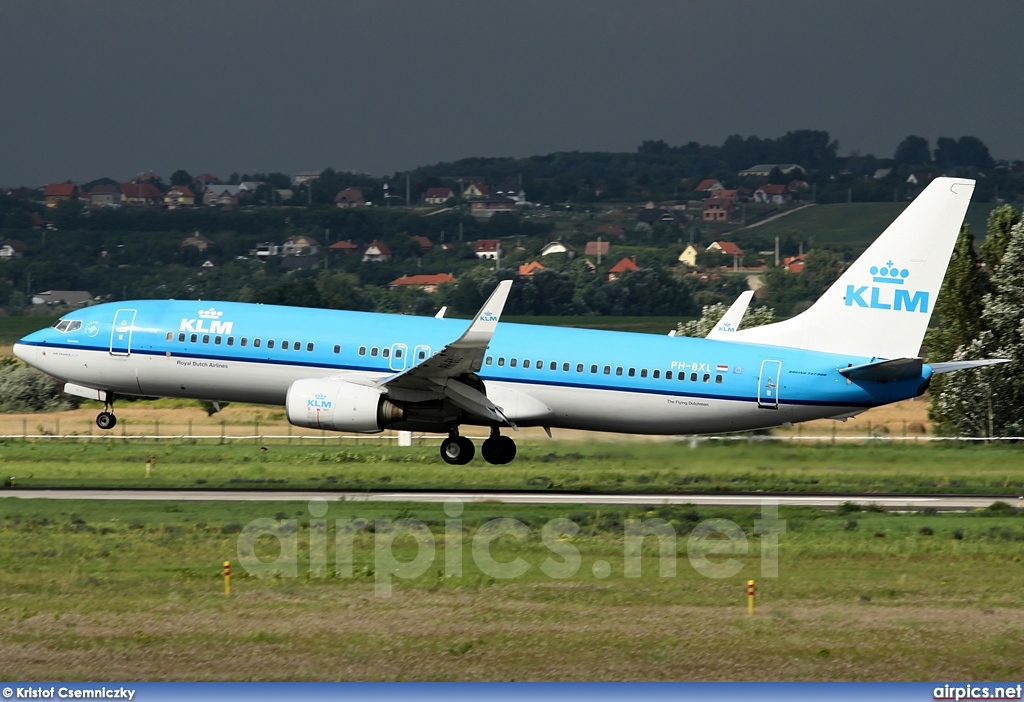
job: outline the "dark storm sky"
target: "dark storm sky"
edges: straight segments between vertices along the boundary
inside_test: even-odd
[[[827,130],[840,141],[840,154],[858,151],[889,157],[903,136],[979,136],[997,158],[1024,159],[1024,2],[967,0],[803,2],[520,0],[515,2],[355,0],[288,2],[47,2],[7,0],[0,7],[0,185],[36,185],[64,179],[124,178],[148,169],[167,177],[176,168],[227,176],[230,172],[319,170],[325,167],[382,174],[442,160],[480,155],[521,156],[565,150],[633,150],[644,139],[718,144],[731,133],[772,137],[800,127]]]

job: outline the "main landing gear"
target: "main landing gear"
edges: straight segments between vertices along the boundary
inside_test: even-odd
[[[486,462],[493,464],[502,465],[510,462],[516,457],[516,445],[510,437],[500,435],[497,427],[492,427],[489,438],[484,441],[481,447],[481,453]],[[440,450],[442,459],[450,465],[464,465],[469,463],[475,455],[475,448],[471,440],[458,434],[457,428],[453,428],[449,437],[442,442]]]
[[[99,428],[105,430],[113,429],[117,421],[113,411],[113,399],[111,394],[104,405],[104,411],[99,414],[96,419],[96,423]]]

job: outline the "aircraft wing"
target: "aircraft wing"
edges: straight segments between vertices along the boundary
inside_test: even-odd
[[[707,334],[706,338],[716,340],[722,340],[729,339],[731,335],[739,329],[741,321],[754,294],[754,291],[745,291],[737,298],[715,327]]]
[[[461,337],[446,346],[439,352],[415,366],[395,375],[383,379],[377,384],[397,399],[415,401],[445,397],[460,408],[493,421],[514,425],[492,401],[480,390],[458,379],[461,376],[479,371],[510,291],[512,280],[500,282]]]

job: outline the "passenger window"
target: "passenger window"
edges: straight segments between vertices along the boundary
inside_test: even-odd
[[[617,376],[621,376],[623,373],[623,368],[621,367],[617,367],[616,370],[616,374]]]
[[[184,333],[179,333],[178,338],[178,342],[182,344],[185,340],[186,336]]]
[[[598,366],[596,365],[591,365],[591,374],[597,374],[598,372]]]
[[[190,339],[191,343],[196,343],[198,339],[198,335],[196,334],[191,334],[191,335]]]
[[[366,347],[364,346],[360,346],[362,347],[359,347],[358,355],[361,356],[365,356],[366,354]]]
[[[399,348],[395,350],[395,358],[399,358],[398,359],[402,358],[402,350],[403,349]]]
[[[220,345],[222,341],[222,337],[219,335],[214,338],[214,341],[215,345]]]
[[[562,368],[563,372],[568,372],[570,369],[570,365],[568,362],[564,362]]]
[[[493,359],[493,357],[489,356],[488,355],[485,359],[485,365],[492,365]],[[423,351],[420,351],[419,354],[420,359],[422,360],[424,356],[425,355]]]
[[[301,351],[302,349],[302,343],[298,341],[297,341],[293,343],[293,350],[296,351]]]
[[[631,377],[635,377],[636,373],[636,369],[634,368],[629,368],[628,371],[628,376]]]
[[[515,358],[511,358],[510,361],[510,367],[516,367],[517,365],[517,359]]]
[[[549,367],[550,370],[553,371],[557,370],[557,362],[553,361],[551,361]]]
[[[339,354],[341,349],[340,345],[335,345],[333,350],[334,354]],[[310,349],[308,350],[312,350],[312,344],[310,344]]]
[[[666,371],[665,375],[665,379],[668,380],[672,380],[673,376],[673,371],[669,370],[671,371]]]
[[[498,366],[503,366],[505,365],[505,361],[504,357],[499,357],[498,360]]]
[[[645,368],[640,371],[641,378],[647,378],[648,374],[648,370]]]
[[[424,350],[420,350],[418,354],[418,357],[420,361],[425,360],[426,356],[426,352]],[[487,357],[486,361],[487,365],[491,365],[491,357]]]
[[[708,383],[710,379],[710,374],[706,373],[703,375],[702,382],[704,383]]]
[[[581,374],[584,370],[584,365],[581,363],[576,365],[576,372]]]
[[[289,348],[289,342],[286,340],[281,342],[281,346],[282,350],[288,350]]]
[[[654,379],[659,379],[660,377],[660,369],[655,369],[652,374]]]
[[[242,337],[240,341],[240,346],[245,347],[246,347],[248,341],[247,337]]]
[[[378,348],[376,347],[371,347],[370,352],[371,357],[376,357],[378,354]]]
[[[273,349],[275,345],[275,343],[273,339],[268,339],[266,348],[269,349]]]
[[[722,384],[723,382],[723,376],[719,374],[720,375],[716,375],[715,380],[716,384]]]
[[[603,371],[605,375],[610,375],[611,369],[611,367],[609,366],[604,366],[604,367]]]
[[[166,341],[171,342],[173,339],[173,332],[167,332],[166,337]]]
[[[382,349],[382,357],[385,358],[389,358],[390,356],[390,348],[386,347]]]
[[[255,348],[259,348],[261,345],[261,339],[257,338],[255,338],[253,342],[254,349]]]
[[[228,338],[227,336],[227,345],[229,346],[233,346],[234,344],[234,338],[233,336],[229,336]]]
[[[530,368],[531,363],[529,359],[524,359],[523,364],[523,368],[526,369]]]
[[[210,342],[210,334],[209,336],[208,334],[203,336],[203,340],[202,343],[205,344],[209,344]]]
[[[678,376],[678,380],[681,382],[685,381],[685,373],[680,373]]]
[[[693,382],[697,382],[697,377],[698,377],[696,372],[692,372],[690,376],[690,381]]]

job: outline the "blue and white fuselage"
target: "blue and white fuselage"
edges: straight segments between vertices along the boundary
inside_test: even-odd
[[[850,381],[838,369],[867,363],[875,359],[748,344],[643,334],[499,323],[477,374],[495,402],[515,424],[651,434],[680,434],[740,431],[850,413],[919,395],[931,372],[926,366],[920,376],[895,382]],[[468,322],[459,320],[219,302],[140,301],[99,305],[67,314],[65,331],[51,326],[21,339],[15,352],[26,362],[69,383],[123,395],[163,396],[284,405],[289,388],[297,380],[317,378],[380,381],[418,364],[459,336]]]

